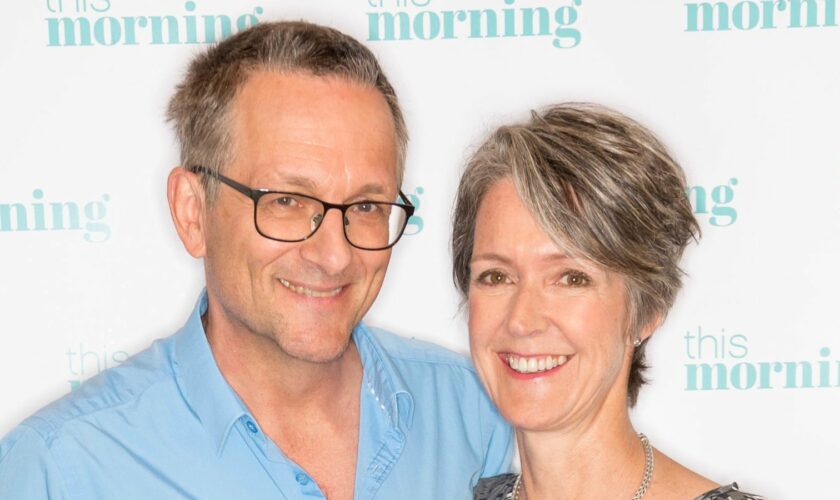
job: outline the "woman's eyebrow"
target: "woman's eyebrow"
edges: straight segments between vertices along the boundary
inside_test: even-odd
[[[469,262],[488,260],[491,261],[497,261],[506,264],[512,264],[513,260],[503,255],[493,252],[486,252],[474,255]],[[559,262],[576,261],[573,257],[561,252],[552,252],[541,257],[541,260],[548,262]]]
[[[502,255],[496,253],[490,252],[486,252],[481,254],[475,255],[471,258],[471,262],[482,261],[488,260],[501,262],[507,264],[512,264],[512,260]]]

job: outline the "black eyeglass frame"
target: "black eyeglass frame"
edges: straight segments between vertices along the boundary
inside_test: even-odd
[[[341,211],[342,221],[346,221],[346,211],[353,206],[372,203],[390,205],[402,208],[406,212],[406,216],[398,235],[394,241],[387,246],[374,248],[363,247],[353,243],[347,233],[347,223],[342,223],[345,240],[352,246],[361,250],[376,251],[386,250],[394,246],[401,238],[409,220],[413,215],[415,208],[404,193],[399,189],[398,194],[407,204],[387,202],[375,200],[362,200],[347,204],[337,204],[324,201],[309,195],[288,191],[277,191],[264,188],[255,189],[247,186],[203,166],[196,165],[186,169],[194,174],[202,173],[215,178],[242,194],[250,198],[254,204],[254,227],[261,236],[271,240],[291,243],[304,241],[312,237],[321,226],[320,222],[311,233],[303,238],[290,240],[277,238],[267,235],[261,230],[257,221],[258,203],[262,196],[270,194],[285,194],[303,197],[320,203],[324,208],[322,216],[326,217],[327,212],[332,208]]]

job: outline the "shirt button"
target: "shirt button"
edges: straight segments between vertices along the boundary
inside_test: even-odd
[[[296,481],[301,485],[305,485],[309,483],[310,479],[309,478],[306,474],[302,473],[297,473],[295,477]]]
[[[253,433],[255,434],[259,431],[257,427],[253,421],[248,420],[246,423],[246,427]]]

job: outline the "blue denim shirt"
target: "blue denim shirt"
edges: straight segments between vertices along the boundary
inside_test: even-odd
[[[200,319],[208,304],[204,293],[185,326],[172,337],[160,340],[121,365],[100,374],[23,422],[0,441],[0,499],[165,499],[172,498],[223,499],[294,499],[325,498],[315,482],[268,438],[216,367]],[[478,478],[508,471],[511,452],[511,432],[484,393],[470,364],[461,356],[434,345],[398,336],[360,324],[352,334],[364,367],[360,406],[360,423],[354,499],[468,499]]]

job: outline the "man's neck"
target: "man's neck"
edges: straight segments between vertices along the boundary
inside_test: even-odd
[[[282,450],[285,455],[309,473],[328,498],[340,500],[353,498],[354,492],[356,460],[358,450],[360,407],[359,400],[363,370],[356,345],[351,341],[341,357],[327,363],[314,363],[293,358],[281,350],[273,339],[234,328],[225,328],[205,318],[205,329],[210,347],[221,373],[247,407],[267,436]]]
[[[326,416],[332,414],[341,415],[348,398],[358,400],[362,374],[362,366],[358,351],[352,340],[341,356],[331,362],[317,363],[293,358],[281,350],[273,339],[222,324],[218,321],[205,321],[207,338],[215,360],[223,376],[255,417],[264,425],[287,414],[296,414],[295,422],[307,414]]]

